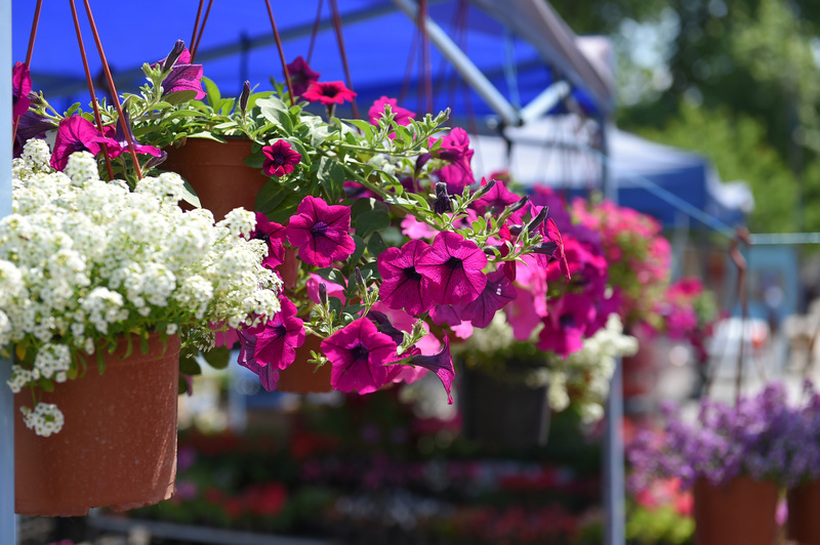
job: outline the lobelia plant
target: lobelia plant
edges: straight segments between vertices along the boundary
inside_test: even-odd
[[[805,384],[804,403],[790,403],[784,385],[775,382],[753,396],[741,399],[735,406],[707,399],[702,400],[697,419],[685,420],[673,406],[665,406],[662,432],[642,430],[626,451],[632,465],[631,486],[639,490],[658,478],[679,478],[685,488],[691,487],[697,479],[704,478],[714,485],[725,484],[734,477],[745,474],[757,480],[771,480],[784,487],[791,487],[817,478],[820,474],[820,419],[817,415],[820,398],[809,382]]]
[[[143,66],[148,82],[139,93],[123,95],[124,120],[107,104],[100,110],[105,130],[97,131],[90,116],[74,107],[64,116],[53,111],[41,95],[27,95],[32,105],[24,116],[58,130],[51,165],[61,167],[64,150],[82,148],[96,155],[104,177],[103,154],[124,148],[113,134],[123,121],[139,142],[134,151],[147,175],[162,171],[163,148],[195,138],[247,137],[254,146],[245,163],[261,170],[270,178],[257,195],[255,220],[243,235],[264,247],[263,266],[283,280],[279,311],[259,317],[251,309],[244,328],[218,335],[217,344],[240,344],[239,363],[257,373],[265,389],[275,389],[280,371],[292,364],[307,334],[321,338],[321,348],[310,357],[314,365],[332,365],[332,386],[339,391],[367,393],[401,380],[414,380],[431,370],[441,379],[449,396],[454,375],[447,332],[463,324],[484,328],[512,298],[513,281],[522,264],[541,270],[556,263],[565,274],[570,270],[556,225],[548,217],[548,208],[506,194],[501,181],[475,181],[470,165],[469,137],[462,129],[445,130],[446,113],[419,118],[385,96],[369,109],[369,121],[333,118],[333,107],[353,96],[340,82],[324,82],[299,58],[291,64],[293,98],[279,85],[274,91],[252,94],[248,84],[237,100],[222,97],[215,85],[202,77],[202,66],[193,64],[180,42],[163,62]],[[112,158],[131,189],[138,187],[131,151]],[[325,117],[308,112],[309,100],[328,106]],[[225,321],[213,320],[214,329],[224,329]]]
[[[7,357],[13,354],[16,358],[8,384],[14,393],[31,390],[33,407],[23,406],[25,424],[45,437],[60,430],[64,419],[58,407],[40,401],[41,391],[50,391],[65,381],[80,379],[95,360],[103,371],[102,353],[114,350],[122,337],[146,350],[148,334],[156,333],[163,339],[178,334],[182,340],[181,361],[183,366],[200,351],[213,347],[215,322],[238,328],[254,326],[280,311],[281,280],[262,264],[265,252],[264,242],[248,237],[254,226],[254,214],[238,209],[216,224],[210,211],[201,209],[185,213],[177,204],[183,192],[183,183],[177,174],[166,173],[138,181],[132,192],[124,181],[100,181],[96,159],[88,152],[70,154],[63,172],[52,169],[50,152],[44,140],[34,139],[27,141],[21,158],[13,159],[13,213],[0,221],[0,351]]]

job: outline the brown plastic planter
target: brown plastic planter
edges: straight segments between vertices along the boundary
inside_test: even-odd
[[[251,140],[239,138],[230,139],[223,143],[199,138],[189,138],[181,148],[166,148],[168,156],[161,169],[176,172],[189,182],[200,200],[202,207],[212,211],[216,220],[221,220],[232,209],[242,207],[248,210],[254,210],[258,192],[269,179],[261,171],[244,164],[244,159],[252,153]]]
[[[694,486],[695,545],[773,545],[777,529],[775,514],[779,491],[773,482],[756,481],[747,476],[739,476],[721,486],[713,485],[701,477]]]
[[[788,498],[788,507],[789,515],[787,527],[787,535],[789,539],[803,545],[811,545],[820,544],[820,479],[789,489]]]
[[[169,338],[165,353],[158,336],[151,336],[148,354],[141,354],[138,339],[132,355],[123,360],[126,343],[122,342],[115,353],[105,355],[105,373],[99,375],[94,355],[88,358],[87,375],[58,385],[52,393],[43,393],[43,402],[56,403],[66,418],[62,431],[49,437],[40,437],[26,427],[19,409],[21,405],[32,406],[28,390],[15,395],[15,510],[18,514],[49,516],[83,516],[93,507],[109,506],[121,510],[153,504],[171,497],[175,489],[177,443],[177,402],[180,342],[178,337]]]
[[[304,394],[309,393],[319,393],[332,391],[331,382],[331,372],[332,366],[327,363],[314,372],[315,365],[308,363],[311,351],[320,351],[321,339],[313,335],[306,335],[305,343],[297,349],[295,361],[288,367],[281,371],[276,390],[279,391]]]

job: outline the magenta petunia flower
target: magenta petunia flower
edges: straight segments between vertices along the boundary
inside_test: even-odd
[[[311,102],[318,102],[325,105],[338,104],[342,104],[346,101],[352,101],[357,94],[346,87],[342,81],[324,82],[315,81],[310,83],[307,90],[302,94],[302,98]]]
[[[111,140],[108,151],[111,158],[115,158],[125,153],[129,153],[128,141],[120,123],[116,123],[116,127],[110,126],[104,127],[103,134]],[[125,112],[125,116],[126,125],[129,131],[129,135],[134,146],[135,152],[139,154],[147,154],[156,157],[161,157],[162,153],[159,149],[153,146],[140,144],[136,139],[130,129],[130,122]]]
[[[445,388],[448,398],[448,403],[452,405],[453,401],[451,393],[452,383],[455,377],[455,373],[449,346],[449,338],[445,335],[442,349],[439,353],[431,356],[417,355],[411,358],[410,363],[413,365],[423,367],[434,373],[441,381]]]
[[[292,91],[295,97],[301,97],[312,83],[317,81],[321,74],[311,69],[302,56],[298,56],[294,61],[287,65],[292,87]]]
[[[260,212],[256,212],[256,225],[250,234],[250,239],[258,239],[264,241],[268,249],[268,254],[262,262],[263,266],[270,269],[274,269],[284,263],[285,257],[285,250],[284,246],[285,238],[285,227],[275,222],[270,222],[264,214]]]
[[[305,343],[305,333],[302,320],[296,316],[297,310],[295,305],[289,300],[284,297],[280,297],[281,309],[273,318],[268,320],[263,330],[257,334],[254,349],[254,360],[262,365],[275,367],[281,370],[286,368],[294,362],[296,357],[296,349]]]
[[[483,215],[488,211],[496,215],[500,214],[506,207],[519,201],[522,198],[508,190],[502,181],[497,180],[492,188],[484,195],[471,204],[479,214]],[[486,179],[482,179],[481,184],[482,188],[487,185]]]
[[[191,64],[191,55],[187,48],[183,46],[177,57],[174,61],[169,74],[161,83],[165,95],[183,91],[193,91],[195,94],[195,99],[200,100],[207,95],[202,89],[201,82],[203,75],[203,66],[200,64]],[[181,42],[177,42],[170,55],[177,55],[177,48]],[[160,62],[164,63],[169,59],[167,58]]]
[[[271,145],[263,147],[262,151],[265,156],[263,167],[264,173],[269,176],[273,176],[282,177],[293,172],[296,165],[301,161],[301,154],[292,149],[289,143],[280,139],[275,142]]]
[[[328,205],[324,200],[311,196],[306,196],[297,209],[297,214],[291,218],[286,228],[286,232],[288,240],[292,246],[299,249],[299,258],[307,264],[319,267],[328,267],[335,261],[342,261],[351,255],[355,249],[355,243],[349,233],[350,229],[351,215],[350,208],[342,205]]]
[[[378,256],[377,265],[382,281],[379,291],[380,299],[391,308],[398,309],[404,308],[410,314],[417,316],[430,309],[434,306],[435,302],[431,295],[429,284],[430,280],[422,276],[416,269],[416,265],[421,257],[430,247],[426,242],[419,240],[411,240],[400,248],[392,247],[387,249]]]
[[[491,322],[497,311],[502,308],[517,297],[516,290],[512,283],[508,280],[503,271],[499,270],[487,275],[487,282],[484,289],[475,300],[465,304],[459,304],[455,308],[461,319],[470,321],[474,327],[485,328]]]
[[[321,349],[332,363],[331,384],[334,389],[345,392],[355,391],[361,394],[374,392],[389,382],[389,368],[385,365],[396,360],[397,344],[388,335],[379,332],[375,324],[366,318],[360,318],[339,330],[321,343]]]
[[[262,364],[256,360],[254,354],[256,350],[257,335],[265,326],[261,326],[257,328],[242,330],[238,330],[240,345],[240,349],[237,361],[239,365],[243,366],[253,372],[260,378],[260,382],[263,388],[267,391],[272,391],[276,389],[280,375],[278,366]]]
[[[101,143],[116,146],[117,142],[102,135],[92,123],[83,117],[76,115],[61,120],[58,127],[50,164],[55,170],[62,171],[65,167],[71,154],[75,152],[87,150],[96,156],[101,150]]]
[[[441,146],[437,153],[440,158],[451,163],[436,172],[439,180],[447,184],[447,188],[450,194],[461,194],[465,187],[475,182],[471,166],[471,162],[474,152],[469,146],[470,145],[468,133],[464,129],[457,127],[441,139]]]
[[[13,118],[19,117],[27,112],[31,103],[29,96],[32,89],[29,67],[23,63],[17,61],[12,70],[12,114]]]
[[[591,299],[583,294],[568,293],[551,302],[548,316],[542,320],[544,327],[539,334],[539,340],[536,346],[539,350],[550,351],[564,358],[582,348],[584,338],[595,321],[596,317],[596,309]]]
[[[439,233],[435,238],[432,247],[423,254],[416,264],[416,270],[430,280],[430,296],[440,304],[454,304],[465,303],[475,300],[485,288],[487,281],[487,275],[481,271],[488,263],[487,257],[476,244],[463,238],[460,234],[447,231]]]

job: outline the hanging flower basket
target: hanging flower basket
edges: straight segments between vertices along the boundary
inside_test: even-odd
[[[790,489],[788,493],[788,509],[789,515],[787,527],[787,537],[791,540],[803,544],[820,544],[820,518],[818,514],[820,510],[820,480],[814,480]]]
[[[148,352],[143,354],[136,339],[132,354],[125,358],[127,343],[121,339],[115,352],[104,356],[105,372],[100,374],[92,356],[83,380],[68,381],[52,392],[43,393],[43,402],[57,404],[64,415],[65,423],[60,432],[47,437],[40,436],[26,427],[20,407],[30,402],[28,390],[15,394],[15,510],[18,514],[49,516],[83,516],[93,507],[110,506],[122,510],[153,504],[171,497],[175,490],[177,442],[177,405],[180,341],[178,336],[168,337],[166,349],[157,334],[148,339]]]
[[[160,168],[178,173],[192,186],[203,207],[212,211],[216,220],[220,220],[232,209],[242,207],[248,210],[254,210],[258,192],[269,179],[257,169],[248,166],[243,162],[251,153],[252,144],[250,140],[243,138],[230,138],[223,142],[199,138],[188,138],[184,146],[165,148],[169,156]]]
[[[714,485],[704,478],[698,479],[694,486],[695,543],[699,545],[771,545],[774,541],[776,530],[775,512],[778,499],[778,489],[773,481],[757,481],[747,476],[738,476],[723,485]]]

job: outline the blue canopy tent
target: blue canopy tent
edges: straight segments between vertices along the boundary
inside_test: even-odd
[[[519,125],[556,107],[557,101],[544,91],[556,83],[569,84],[576,102],[590,115],[605,117],[613,109],[612,90],[575,46],[572,33],[543,0],[513,0],[503,3],[486,0],[428,0],[427,48],[417,29],[418,2],[411,0],[337,0],[342,26],[342,37],[359,108],[363,111],[382,95],[403,99],[399,105],[421,112],[429,102],[423,96],[426,81],[432,81],[432,111],[451,107],[454,118],[463,123],[488,116],[505,125]],[[244,80],[269,88],[269,77],[284,81],[267,10],[262,2],[213,2],[196,60],[205,66],[205,75],[216,81],[225,95],[238,95]],[[146,0],[132,11],[115,2],[96,3],[93,15],[120,92],[136,90],[144,80],[140,65],[163,58],[178,38],[190,41],[199,3]],[[42,11],[31,66],[33,85],[58,107],[89,100],[68,3],[50,4]],[[322,7],[310,65],[327,81],[346,80],[329,2],[309,2],[274,3],[274,15],[287,61],[309,54],[318,7]],[[33,3],[17,3],[13,15],[13,59],[24,61],[34,12]],[[92,74],[100,74],[102,68],[83,12],[80,17]],[[422,50],[429,49],[427,69],[422,68]]]

